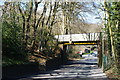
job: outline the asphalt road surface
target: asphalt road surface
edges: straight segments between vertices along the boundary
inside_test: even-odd
[[[30,76],[30,77],[19,79],[20,80],[109,80],[105,74],[105,72],[104,74],[101,68],[98,68],[97,63],[97,57],[85,55],[83,55],[83,57],[84,59],[72,61],[69,61],[66,65],[62,65],[59,69],[51,71],[46,72],[42,74],[38,74]]]

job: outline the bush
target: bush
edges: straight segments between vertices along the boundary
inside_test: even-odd
[[[26,56],[25,51],[24,51],[22,42],[21,37],[22,34],[20,34],[20,30],[22,30],[19,28],[21,27],[16,24],[12,25],[14,24],[10,24],[6,22],[3,22],[2,25],[2,33],[3,31],[2,38],[2,47],[3,51],[2,49],[3,53],[3,61],[7,61],[9,60],[8,59],[12,61],[15,60],[25,60]],[[6,58],[7,60],[5,60]],[[11,60],[12,59],[14,60]]]

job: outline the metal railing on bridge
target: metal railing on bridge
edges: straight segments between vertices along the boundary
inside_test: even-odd
[[[55,38],[58,39],[59,42],[74,41],[99,41],[100,39],[100,32],[98,33],[88,33],[76,34],[72,34],[60,35],[56,35]]]

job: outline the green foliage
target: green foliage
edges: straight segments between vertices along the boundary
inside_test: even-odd
[[[2,24],[2,40],[3,54],[3,60],[5,56],[5,58],[10,58],[20,60],[18,59],[23,60],[21,59],[25,58],[25,54],[26,55],[24,52],[22,43],[21,38],[20,29],[21,31],[20,26],[16,25],[17,24],[13,25],[8,23],[9,22],[4,21]]]
[[[120,23],[119,21],[120,19],[120,14],[119,16],[120,10],[119,11],[120,3],[120,2],[105,2],[105,8],[106,6],[108,16],[107,23],[105,26],[106,26],[106,34],[108,35],[107,38],[108,42],[107,40],[109,54],[109,56],[110,54],[112,58],[113,57],[115,61],[115,65],[116,65],[119,72],[120,69],[120,63],[119,65],[120,59],[120,43],[119,45],[120,39],[120,34],[119,36],[120,32],[120,25],[119,27]]]

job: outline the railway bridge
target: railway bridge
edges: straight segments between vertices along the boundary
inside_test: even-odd
[[[54,37],[58,40],[59,44],[62,44],[63,45],[63,49],[66,54],[68,50],[70,45],[96,45],[98,49],[98,66],[101,67],[102,65],[102,58],[101,60],[102,54],[102,50],[101,41],[102,39],[101,32],[96,32],[98,33],[89,33],[75,34],[71,34],[61,35],[57,35]]]

